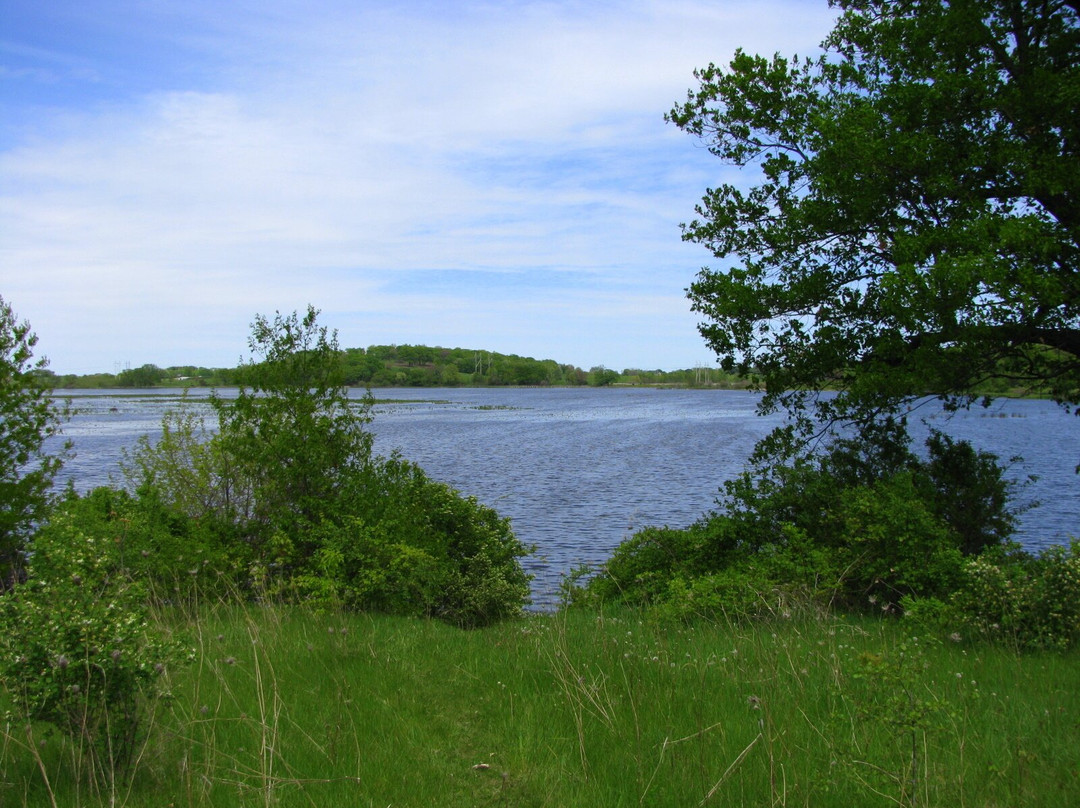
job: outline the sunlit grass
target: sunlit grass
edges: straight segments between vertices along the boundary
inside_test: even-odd
[[[545,614],[469,633],[435,622],[225,604],[204,610],[189,627],[198,655],[192,667],[171,672],[172,698],[156,713],[131,783],[94,784],[62,738],[7,722],[0,738],[0,805],[293,806],[841,805],[1080,805],[1079,661],[1075,654],[1019,656],[1005,649],[910,636],[898,621],[815,616],[755,625],[657,625],[638,612]]]

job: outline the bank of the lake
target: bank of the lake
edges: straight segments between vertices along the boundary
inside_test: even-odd
[[[429,474],[511,517],[518,536],[538,549],[525,563],[534,576],[534,598],[541,608],[554,605],[561,577],[578,565],[600,565],[630,532],[646,525],[686,526],[714,507],[720,484],[742,471],[755,442],[780,422],[779,416],[757,416],[758,395],[742,391],[623,388],[465,388],[436,390],[400,388],[375,391],[373,430],[378,453],[398,452],[421,465]],[[1020,492],[1020,503],[1042,502],[1021,516],[1018,538],[1032,550],[1063,542],[1078,532],[1080,504],[1075,466],[1080,460],[1080,433],[1073,418],[1048,401],[1001,399],[989,407],[949,415],[927,405],[911,415],[917,430],[921,420],[996,453],[1010,465],[1009,476],[1020,481],[1034,474],[1039,480]],[[77,453],[64,472],[82,490],[114,480],[121,453],[143,434],[157,435],[163,413],[181,401],[182,390],[153,389],[119,394],[114,390],[93,391],[72,400],[80,412],[65,429]],[[197,399],[209,390],[188,392]]]

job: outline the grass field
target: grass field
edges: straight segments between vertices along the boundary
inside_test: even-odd
[[[812,615],[748,626],[655,624],[637,612],[603,614],[581,611],[538,616],[468,633],[434,622],[362,615],[326,615],[293,608],[222,605],[184,626],[198,650],[194,664],[169,673],[172,696],[147,721],[147,737],[131,772],[116,779],[91,770],[72,742],[47,727],[6,720],[0,733],[0,805],[5,806],[572,806],[1080,806],[1080,658],[1075,654],[1018,654],[1008,649],[911,636],[900,621]]]

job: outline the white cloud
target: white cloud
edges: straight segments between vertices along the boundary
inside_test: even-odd
[[[321,305],[350,345],[378,342],[377,332],[403,334],[395,341],[432,343],[484,338],[480,347],[596,364],[688,365],[705,353],[681,293],[707,255],[678,239],[677,226],[721,169],[686,136],[663,124],[662,113],[686,94],[693,67],[728,58],[737,46],[767,52],[809,50],[829,27],[825,3],[627,3],[407,4],[253,5],[248,15],[224,16],[221,5],[165,6],[172,29],[156,31],[219,67],[211,78],[49,112],[26,106],[28,137],[0,154],[3,294],[33,323],[57,371],[110,370],[113,361],[234,363],[253,313]],[[478,269],[524,279],[541,270],[546,286],[530,283],[515,301],[512,284],[481,302],[444,282],[436,296],[423,292],[425,272],[462,273],[466,288]],[[594,358],[561,334],[590,336],[590,351],[612,351]],[[611,338],[595,333],[620,319],[626,326]],[[683,328],[683,340],[653,338]]]

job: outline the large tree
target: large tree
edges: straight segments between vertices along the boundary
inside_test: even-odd
[[[1080,13],[1080,3],[1059,0],[835,0],[839,20],[819,53],[809,58],[760,57],[738,52],[726,70],[712,65],[695,73],[700,86],[668,115],[679,127],[703,139],[713,154],[743,171],[706,194],[683,238],[706,245],[722,263],[702,271],[689,290],[703,335],[726,367],[752,374],[767,390],[765,407],[835,418],[870,418],[927,392],[954,404],[966,403],[991,379],[1044,390],[1066,406],[1080,403]],[[841,390],[837,398],[812,395],[824,386]]]

